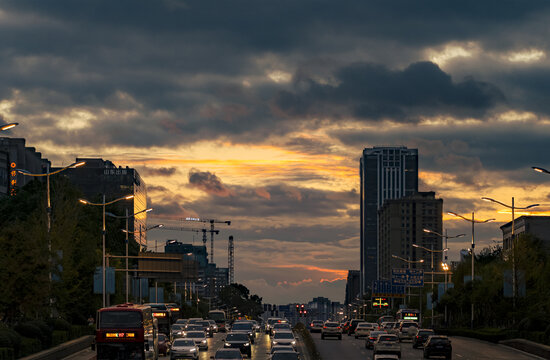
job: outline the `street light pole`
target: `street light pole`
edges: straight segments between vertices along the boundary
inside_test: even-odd
[[[510,246],[512,251],[512,288],[513,308],[515,312],[516,306],[517,291],[516,256],[516,247],[515,224],[515,209],[524,210],[532,208],[541,205],[539,204],[532,204],[525,207],[516,207],[514,197],[512,197],[511,206],[497,200],[487,197],[482,197],[482,200],[493,202],[505,207],[511,209],[512,217],[511,242]]]
[[[472,226],[472,231],[471,258],[472,256],[471,263],[471,274],[472,288],[471,311],[471,329],[473,329],[474,323],[474,308],[473,287],[475,275],[474,272],[475,250],[475,242],[474,227],[475,223],[485,223],[494,221],[496,219],[478,220],[475,219],[475,214],[473,211],[470,219],[456,213],[452,212],[448,212],[448,214],[463,219],[463,220],[471,222]]]

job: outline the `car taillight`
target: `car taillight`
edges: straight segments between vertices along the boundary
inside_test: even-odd
[[[421,336],[416,336],[416,339],[419,339],[420,337]]]
[[[324,326],[322,327],[325,329],[328,327]]]
[[[338,326],[337,329],[340,329],[342,327]]]

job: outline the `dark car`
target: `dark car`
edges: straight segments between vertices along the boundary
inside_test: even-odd
[[[161,354],[165,356],[167,355],[170,348],[170,340],[165,334],[159,333],[158,336],[158,348],[159,354]]]
[[[213,337],[214,330],[213,329],[213,328],[209,322],[210,321],[205,320],[204,321],[200,321],[196,323],[196,325],[200,325],[204,328],[203,329],[209,337]]]
[[[234,333],[243,333],[248,335],[251,343],[254,343],[255,333],[252,323],[248,322],[235,322],[231,328],[231,332]]]
[[[289,351],[280,351],[273,353],[271,357],[271,360],[299,360],[299,358],[298,353]]]
[[[452,359],[452,346],[450,341],[447,336],[441,336],[431,335],[428,339],[424,345],[424,358],[426,359],[432,356],[445,356],[446,359]]]
[[[214,357],[211,357],[211,359],[220,360],[242,360],[243,358],[241,352],[237,349],[218,349]]]
[[[355,333],[355,330],[357,326],[360,322],[364,322],[364,320],[360,319],[352,319],[350,322],[348,332],[348,336],[350,336]]]
[[[424,342],[425,343],[429,336],[435,335],[434,331],[431,329],[419,329],[413,339],[413,345],[412,343],[413,348],[423,347]]]
[[[251,355],[251,343],[248,334],[244,333],[229,333],[226,338],[224,342],[224,348],[235,348],[239,349],[242,353],[246,354],[250,359]]]

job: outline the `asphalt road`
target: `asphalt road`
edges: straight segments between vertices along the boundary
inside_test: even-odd
[[[263,333],[265,332],[256,333],[256,338],[254,343],[252,346],[252,355],[251,359],[256,360],[269,360],[270,341],[269,336]],[[225,332],[215,333],[213,338],[208,338],[208,351],[200,351],[199,360],[210,360],[210,357],[215,355],[216,351],[221,348],[223,348],[223,339],[225,339]],[[159,359],[169,360],[170,356],[169,355],[165,357],[160,357]]]
[[[453,359],[458,360],[523,360],[542,359],[539,357],[527,354],[505,346],[466,338],[456,338],[451,338],[453,349]],[[341,341],[336,338],[328,338],[322,341],[319,333],[314,333],[312,336],[320,353],[323,360],[359,360],[372,359],[373,351],[365,348],[365,342],[364,338],[356,339],[352,336],[344,335]],[[423,359],[423,351],[420,349],[413,349],[411,342],[401,342],[402,350],[402,360],[419,360]]]

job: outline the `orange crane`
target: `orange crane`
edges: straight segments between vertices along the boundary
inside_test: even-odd
[[[216,223],[221,224],[226,224],[229,226],[231,225],[231,221],[225,221],[214,219],[207,219],[187,217],[187,218],[181,220],[184,221],[189,221],[200,222],[205,224],[209,223],[210,225],[211,242],[211,246],[210,259],[211,263],[214,263],[214,233],[218,234],[219,232],[220,231],[215,230],[215,225]],[[206,243],[206,237],[205,233],[203,233],[204,235],[203,239],[203,243]]]

